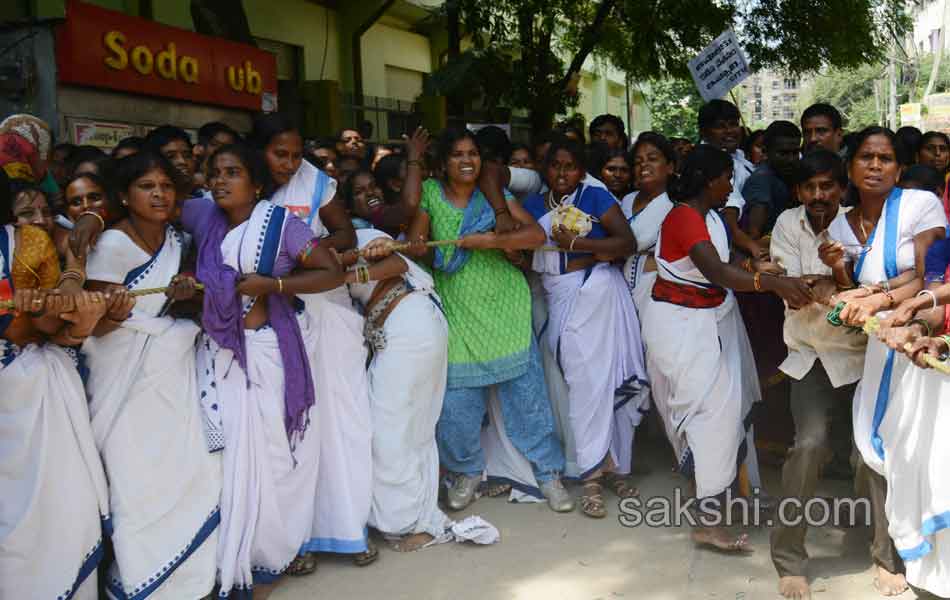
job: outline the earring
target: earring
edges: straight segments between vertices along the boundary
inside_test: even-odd
[[[261,193],[262,193],[260,189],[256,190],[256,198],[259,200],[261,197]]]
[[[127,206],[128,204],[127,200],[122,200],[121,204],[124,206]]]

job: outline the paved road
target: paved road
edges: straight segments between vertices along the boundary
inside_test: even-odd
[[[353,566],[346,560],[327,557],[312,576],[286,579],[272,596],[273,600],[354,598],[359,599],[533,600],[538,599],[589,600],[638,599],[661,600],[707,599],[726,600],[755,600],[779,598],[768,550],[768,528],[751,529],[750,533],[756,552],[745,557],[729,556],[693,548],[687,528],[621,527],[618,521],[619,510],[615,499],[609,495],[609,517],[595,521],[579,513],[555,514],[542,504],[509,504],[503,499],[482,498],[459,516],[477,513],[500,528],[502,540],[498,545],[483,547],[453,544],[404,555],[382,548],[379,562],[363,569]],[[829,527],[809,531],[808,540],[816,598],[831,600],[873,600],[881,597],[872,588],[866,528],[840,529]],[[668,496],[684,481],[666,469],[669,459],[658,442],[648,447],[641,460],[653,470],[637,480],[643,497]],[[847,495],[849,486],[843,482],[828,482],[819,493]],[[777,470],[765,468],[766,489],[777,490]],[[900,598],[914,598],[910,591]]]

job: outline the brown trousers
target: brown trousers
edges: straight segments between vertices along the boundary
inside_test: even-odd
[[[810,371],[802,380],[791,382],[791,408],[796,432],[794,446],[789,450],[782,472],[782,497],[798,497],[804,502],[813,497],[820,479],[821,468],[832,456],[832,443],[829,437],[831,413],[837,403],[852,405],[856,384],[835,389],[819,360]],[[853,454],[856,459],[855,494],[870,499],[872,537],[870,552],[873,562],[893,573],[902,573],[904,568],[888,532],[888,524],[884,509],[886,493],[886,480],[864,464],[856,450]],[[771,535],[771,557],[779,576],[804,576],[808,555],[804,544],[808,524],[803,521],[799,526],[776,524]],[[787,508],[784,515],[792,520],[800,511]]]

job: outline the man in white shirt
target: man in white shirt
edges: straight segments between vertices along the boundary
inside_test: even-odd
[[[828,301],[837,290],[829,269],[822,262],[817,253],[827,227],[838,214],[845,211],[839,204],[847,185],[847,176],[842,162],[835,153],[823,149],[807,154],[801,161],[797,193],[803,205],[782,212],[773,228],[770,249],[772,260],[782,265],[790,277],[803,277],[812,281],[817,302],[803,307],[786,307],[784,335],[789,355],[779,368],[791,378],[790,405],[795,427],[795,443],[788,453],[782,472],[783,496],[800,498],[804,503],[814,496],[823,468],[832,455],[832,442],[829,436],[832,412],[837,405],[851,406],[857,383],[862,377],[867,337],[847,332],[847,328],[831,326],[827,321]],[[777,524],[771,535],[771,552],[773,563],[779,575],[779,592],[787,598],[812,598],[804,567],[808,557],[804,543],[807,525],[803,522],[795,527]],[[874,562],[894,574],[903,571],[888,532],[883,512],[882,481],[868,481],[872,505],[873,537],[871,552]],[[778,518],[794,519],[798,511],[789,505]],[[861,477],[868,478],[871,470],[860,464]]]

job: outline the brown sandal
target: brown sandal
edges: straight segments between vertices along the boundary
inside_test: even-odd
[[[353,562],[355,566],[364,567],[370,565],[378,559],[379,555],[379,550],[371,541],[367,541],[367,551],[353,555]]]
[[[633,486],[628,476],[619,475],[614,473],[608,473],[603,476],[604,484],[618,497],[622,499],[638,497],[640,493],[637,487]]]
[[[316,553],[308,553],[296,557],[285,570],[284,573],[291,576],[304,576],[312,574],[317,570],[318,562]]]
[[[603,497],[603,488],[600,478],[583,482],[583,488],[584,492],[580,497],[581,509],[584,514],[593,518],[605,518],[607,513]]]

